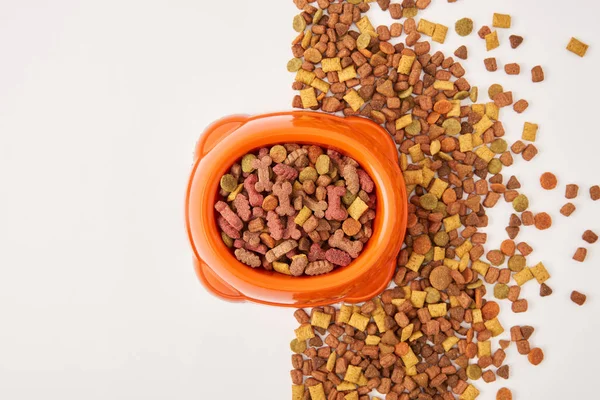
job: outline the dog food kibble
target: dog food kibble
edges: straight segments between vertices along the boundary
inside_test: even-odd
[[[514,35],[510,35],[509,39],[511,47],[514,49],[515,49],[521,45],[523,41],[524,40],[522,36]]]
[[[512,400],[513,398],[512,393],[509,389],[505,388],[500,388],[502,389],[499,389],[496,396],[496,400]]]
[[[573,302],[580,306],[581,306],[586,302],[587,296],[577,291],[573,291],[570,297]]]
[[[594,233],[594,232],[590,230],[587,230],[583,233],[582,238],[583,240],[591,244],[595,243],[598,239],[598,235]]]
[[[487,51],[490,51],[499,47],[500,45],[498,37],[497,31],[493,31],[493,32],[485,36],[486,46]]]
[[[567,50],[568,50],[581,57],[584,57],[587,51],[589,46],[586,44],[573,37],[570,41],[567,46]]]
[[[547,284],[543,283],[540,286],[540,295],[541,297],[545,297],[550,295],[554,292],[553,291]]]
[[[462,18],[455,23],[455,29],[457,33],[461,36],[468,36],[473,30],[473,20],[469,18]]]
[[[565,216],[568,217],[576,210],[576,206],[572,203],[571,204],[570,202],[566,204],[561,208],[560,213]]]
[[[593,201],[599,200],[600,198],[600,186],[596,185],[590,188],[590,196]]]
[[[468,57],[468,50],[466,46],[463,45],[458,48],[457,49],[454,53],[455,56],[463,60],[466,60]]]
[[[529,106],[529,104],[526,100],[522,99],[520,100],[518,100],[513,106],[514,111],[520,114],[521,113],[525,111]]]
[[[577,197],[578,195],[579,188],[578,185],[574,184],[567,184],[566,186],[565,197],[568,199],[573,199]]]
[[[493,18],[493,27],[502,28],[510,28],[511,26],[511,16],[506,14],[504,14],[494,13]]]
[[[541,66],[538,65],[538,66],[533,67],[531,72],[532,74],[532,82],[536,83],[541,82],[544,80],[544,72]]]
[[[555,175],[549,172],[546,172],[541,175],[540,179],[540,183],[543,189],[550,190],[555,189],[558,183]]]
[[[505,70],[506,74],[511,75],[519,75],[520,73],[520,65],[516,63],[510,63],[505,65]]]
[[[497,62],[496,58],[490,57],[492,58],[488,58],[484,59],[484,64],[487,71],[493,72],[497,70]]]
[[[512,204],[515,211],[520,212],[526,211],[529,206],[529,202],[528,198],[524,194],[520,194],[513,200]]]
[[[244,156],[239,164],[234,164],[230,172],[222,176],[220,183],[222,198],[214,205],[218,215],[217,221],[226,245],[234,248],[234,255],[241,262],[253,268],[262,268],[293,276],[322,274],[347,265],[359,255],[372,233],[376,199],[373,182],[367,173],[354,160],[335,151],[307,145],[287,144],[272,146]]]
[[[527,356],[530,363],[535,366],[539,365],[543,360],[544,359],[544,355],[543,351],[539,348],[533,348]]]
[[[587,255],[587,249],[581,247],[577,249],[573,257],[573,260],[580,262],[584,262]]]
[[[546,212],[542,212],[535,215],[534,220],[535,227],[540,230],[545,230],[551,227],[552,223],[552,219],[549,214],[545,213]]]

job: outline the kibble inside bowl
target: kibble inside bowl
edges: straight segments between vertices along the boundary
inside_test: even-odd
[[[303,145],[286,143],[259,149],[249,153],[233,164],[227,173],[221,177],[219,195],[215,204],[216,219],[223,241],[241,263],[253,268],[262,268],[291,276],[320,275],[348,265],[361,254],[364,246],[372,234],[372,223],[375,218],[376,198],[373,180],[354,159],[337,151],[313,145]]]

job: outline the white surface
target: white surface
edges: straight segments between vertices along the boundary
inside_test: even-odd
[[[291,0],[235,1],[155,1],[129,0],[81,1],[1,0],[0,9],[0,271],[0,397],[4,399],[284,399],[289,398],[289,344],[295,325],[291,310],[225,303],[207,294],[196,280],[183,227],[183,197],[193,146],[201,131],[213,120],[231,113],[257,113],[290,108],[292,75],[285,70],[292,38],[291,18],[297,12]],[[464,0],[451,4],[438,0],[422,16],[450,26],[463,15],[475,18],[476,28],[491,23],[493,11],[512,13],[514,28],[500,31],[501,49],[492,52],[502,63],[521,62],[523,73],[517,78],[483,71],[483,42],[475,33],[462,41],[451,28],[444,48],[449,55],[462,43],[469,45],[468,79],[482,88],[482,100],[490,83],[499,82],[530,101],[532,107],[519,117],[506,110],[503,117],[511,141],[519,136],[524,119],[540,123],[539,156],[529,165],[518,158],[514,166],[536,211],[549,211],[556,225],[545,233],[529,228],[518,239],[527,239],[536,250],[529,261],[544,260],[552,274],[553,297],[539,299],[536,284],[527,284],[530,312],[514,316],[507,307],[502,319],[505,326],[526,322],[537,327],[531,343],[544,349],[547,360],[535,369],[512,346],[508,353],[512,380],[480,385],[484,399],[492,399],[500,384],[513,388],[518,399],[596,398],[596,376],[592,370],[600,356],[596,338],[599,328],[599,245],[591,246],[586,264],[577,264],[570,259],[585,228],[600,231],[600,203],[589,202],[588,186],[599,183],[598,168],[597,96],[599,85],[594,73],[599,61],[598,3],[592,0],[555,1],[490,1]],[[568,220],[558,214],[567,181],[582,185],[577,212]],[[510,208],[503,205],[491,214],[490,245],[500,244]],[[572,34],[593,46],[583,60],[563,50]],[[560,190],[542,193],[537,180],[544,170],[558,172]],[[530,81],[529,69],[536,64],[544,65],[547,81],[534,86]],[[591,297],[583,309],[568,301],[571,289],[578,289]],[[525,43],[515,52],[507,43],[510,32],[525,35]],[[377,10],[372,20],[391,23]]]

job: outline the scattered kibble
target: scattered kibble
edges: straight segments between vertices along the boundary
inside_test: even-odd
[[[578,195],[579,189],[578,185],[574,184],[567,184],[566,186],[565,197],[568,199],[573,199],[577,197]]]
[[[583,240],[591,244],[595,243],[598,239],[598,235],[594,233],[594,232],[590,230],[587,230],[583,233],[582,238]]]
[[[544,81],[544,72],[541,66],[538,65],[538,66],[533,67],[531,71],[532,75],[532,82],[536,83]]]
[[[468,58],[468,50],[466,46],[465,45],[461,45],[454,53],[454,55],[459,58],[465,60]]]
[[[523,113],[529,106],[529,104],[527,100],[521,99],[522,100],[518,100],[513,106],[514,111],[520,114],[521,113]]]
[[[543,189],[547,190],[551,190],[557,187],[558,182],[556,177],[553,173],[549,172],[546,172],[541,175],[540,179],[540,183]]]
[[[590,188],[590,196],[593,201],[596,201],[600,199],[600,186],[596,185]]]
[[[570,41],[567,46],[567,50],[568,50],[581,57],[584,57],[587,51],[589,46],[588,45],[573,37],[572,37]]]
[[[552,219],[550,215],[544,212],[542,212],[535,215],[534,220],[535,227],[540,230],[545,230],[551,227],[552,223]]]
[[[511,400],[513,399],[512,392],[507,388],[503,388],[499,389],[496,395],[496,400]]]
[[[571,300],[578,305],[581,306],[586,302],[587,298],[587,296],[577,291],[572,291],[571,295],[570,296]]]
[[[553,291],[547,284],[543,283],[540,286],[540,295],[541,297],[545,297],[550,295],[554,292]]]
[[[497,31],[493,31],[493,32],[485,36],[486,46],[486,50],[489,51],[499,47],[500,45],[498,37]]]
[[[576,206],[572,203],[569,202],[562,206],[560,210],[560,213],[565,216],[568,217],[576,210]]]
[[[492,58],[488,58],[484,59],[484,62],[486,70],[492,72],[496,71],[498,67],[497,68],[497,63],[496,58],[490,57]]]
[[[486,36],[491,33],[491,30],[489,26],[482,26],[478,32],[478,36],[482,39],[485,39]]]
[[[506,74],[511,75],[519,75],[520,73],[520,65],[516,63],[510,63],[505,65],[505,70]]]
[[[524,40],[522,36],[515,35],[511,35],[509,38],[510,44],[513,49],[515,49],[521,45],[523,41]]]
[[[469,18],[462,18],[455,23],[455,29],[457,33],[461,36],[468,36],[473,30],[473,20]]]
[[[493,18],[493,27],[502,28],[510,28],[511,26],[511,16],[507,14],[504,14],[494,13]]]
[[[520,194],[514,199],[512,203],[514,210],[518,212],[522,212],[526,210],[529,206],[529,201],[526,195],[522,194]]]
[[[582,247],[581,247],[577,249],[573,257],[573,260],[580,262],[584,262],[586,258],[587,254],[587,249]]]
[[[535,366],[539,365],[543,360],[544,359],[544,355],[543,351],[539,348],[535,348],[531,350],[531,351],[528,355],[528,359],[531,364]]]

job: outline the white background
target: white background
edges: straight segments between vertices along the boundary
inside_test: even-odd
[[[290,341],[295,327],[292,311],[248,304],[230,304],[212,297],[196,281],[184,232],[183,198],[195,140],[209,123],[230,113],[257,113],[289,109],[293,76],[285,71],[294,34],[290,22],[297,11],[291,0],[231,1],[54,0],[0,0],[0,397],[4,399],[282,399],[289,398]],[[539,155],[531,164],[518,159],[511,171],[520,177],[535,211],[548,211],[554,218],[553,229],[541,233],[529,227],[520,235],[536,248],[528,262],[544,261],[553,276],[554,296],[540,300],[535,282],[527,284],[524,293],[530,300],[530,312],[514,316],[507,306],[501,318],[507,329],[515,323],[535,325],[532,343],[545,349],[546,361],[535,368],[511,346],[507,354],[513,378],[490,385],[479,383],[484,399],[492,399],[500,383],[513,389],[518,399],[596,398],[599,318],[599,244],[591,246],[586,264],[570,260],[585,228],[600,231],[600,202],[592,203],[586,190],[600,181],[598,174],[598,49],[597,1],[592,0],[504,1],[461,0],[454,4],[435,0],[424,18],[451,26],[444,49],[450,55],[461,43],[469,46],[468,79],[481,87],[481,100],[486,100],[487,85],[498,81],[532,106],[520,117],[506,109],[503,117],[510,141],[517,139],[524,120],[540,123]],[[492,74],[483,70],[484,44],[475,33],[463,40],[451,29],[458,18],[468,16],[476,20],[476,30],[490,22],[494,11],[513,14],[513,30],[500,30],[501,49],[493,51],[500,63],[521,62],[522,76],[508,78],[502,70]],[[577,212],[568,220],[557,213],[564,200],[564,184],[574,182],[582,186]],[[491,213],[490,246],[500,245],[510,210],[504,202]],[[558,173],[560,189],[542,193],[537,179],[546,169]],[[592,45],[583,60],[563,49],[572,35]],[[589,302],[581,309],[568,301],[573,288],[589,294]],[[535,85],[530,82],[530,67],[543,64],[547,82]],[[525,35],[525,43],[516,52],[507,44],[509,33]],[[392,22],[376,7],[371,15],[376,24]]]

